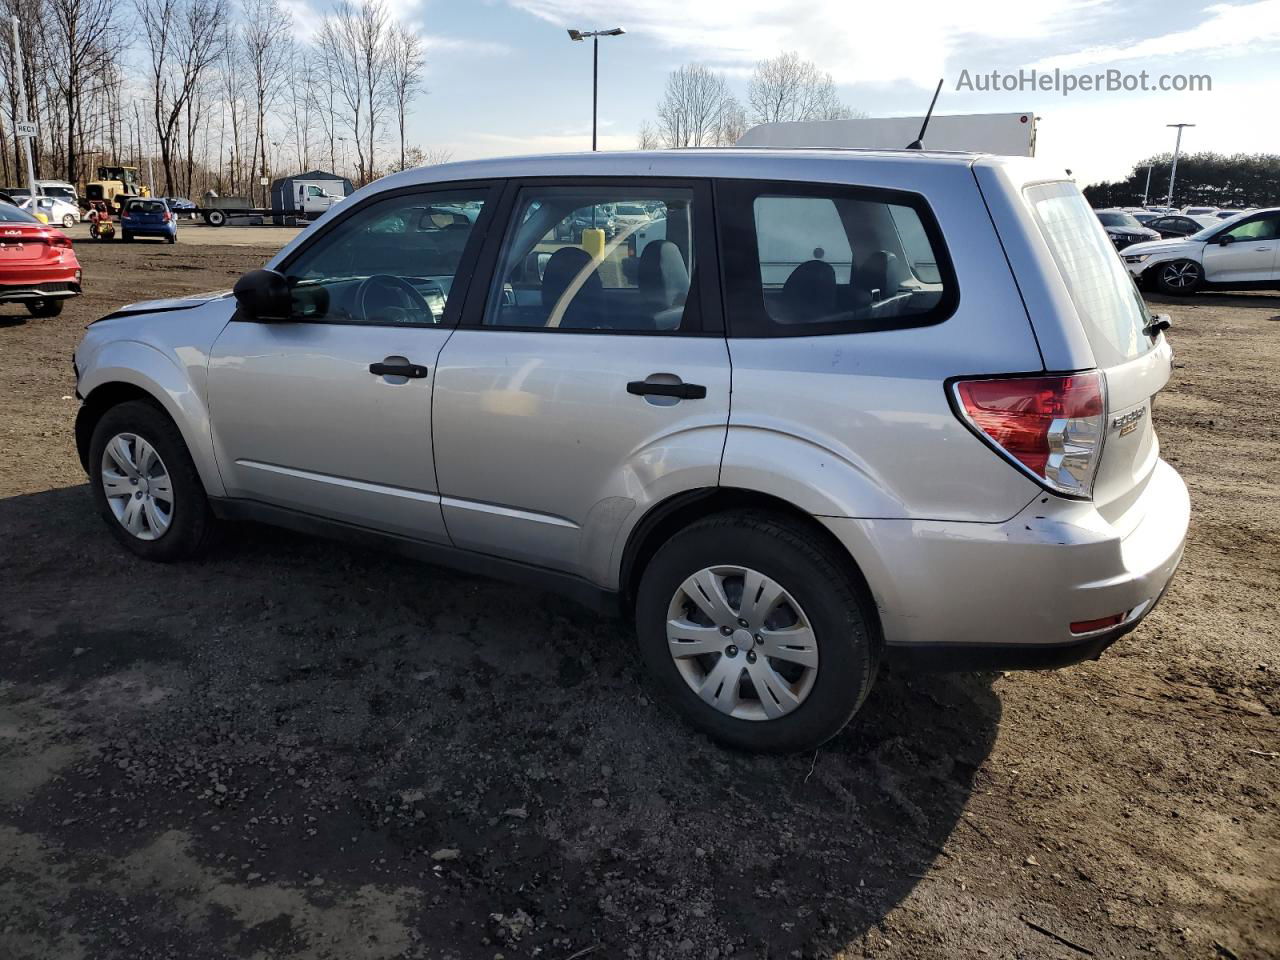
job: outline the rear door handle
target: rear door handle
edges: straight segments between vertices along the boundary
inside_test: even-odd
[[[681,399],[701,399],[706,397],[706,386],[688,383],[662,383],[646,381],[632,381],[627,384],[627,392],[634,395],[671,397]]]
[[[369,364],[369,373],[380,376],[399,376],[414,379],[426,378],[430,370],[425,366],[409,363],[396,363],[377,362]]]

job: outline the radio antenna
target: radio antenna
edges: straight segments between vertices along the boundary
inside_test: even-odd
[[[907,146],[906,149],[911,150],[923,150],[923,139],[930,121],[933,110],[943,84],[943,79],[940,78],[926,115],[924,119],[917,139]]]

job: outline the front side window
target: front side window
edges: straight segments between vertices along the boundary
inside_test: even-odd
[[[955,282],[937,229],[922,198],[914,195],[849,187],[809,186],[726,181],[717,186],[723,223],[722,242],[731,331],[733,336],[793,336],[874,331],[939,322],[949,314],[957,297]]]
[[[1276,239],[1280,234],[1280,215],[1274,215],[1245,222],[1231,228],[1218,236],[1229,236],[1235,241],[1241,241],[1250,240],[1255,241]]]
[[[483,322],[490,326],[545,330],[668,333],[691,329],[697,315],[690,297],[695,269],[694,191],[683,187],[527,187],[519,193]]]
[[[442,323],[463,255],[489,191],[485,187],[464,190],[401,194],[372,202],[334,225],[286,265],[285,273],[293,289],[295,318],[303,321],[389,325],[432,325]]]

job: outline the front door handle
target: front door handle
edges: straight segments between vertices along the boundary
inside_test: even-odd
[[[702,385],[689,383],[667,383],[644,381],[632,381],[627,384],[627,393],[644,396],[658,396],[682,399],[701,399],[706,397],[706,387]]]
[[[413,379],[427,378],[429,372],[428,367],[407,362],[403,363],[376,362],[369,364],[369,373],[380,376],[398,376]]]

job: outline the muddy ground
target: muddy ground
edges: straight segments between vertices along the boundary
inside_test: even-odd
[[[1179,369],[1155,408],[1165,452],[1190,483],[1196,513],[1182,571],[1160,609],[1100,661],[1050,673],[911,677],[885,674],[856,722],[817,754],[771,759],[726,752],[691,732],[650,695],[627,628],[552,596],[263,528],[237,528],[201,563],[156,567],[124,554],[95,515],[72,445],[71,353],[85,322],[128,300],[224,287],[270,250],[198,246],[186,238],[177,246],[79,244],[88,291],[59,318],[0,327],[0,958],[280,958],[863,957],[1137,957],[1258,958],[1280,955],[1280,611],[1280,296],[1211,295],[1171,305]]]

